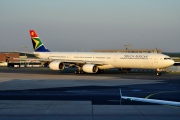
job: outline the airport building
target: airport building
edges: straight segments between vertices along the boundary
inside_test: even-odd
[[[10,62],[8,61],[15,62],[19,62],[19,60],[15,60],[12,58],[19,58],[20,56],[20,54],[19,53],[11,52],[1,52],[0,55],[0,62]]]
[[[22,60],[20,59],[29,58],[36,58],[34,55],[21,53],[17,52],[0,52],[0,66],[16,67],[20,67],[31,66],[35,66],[33,67],[37,66],[41,66],[42,65],[40,61],[36,60]]]

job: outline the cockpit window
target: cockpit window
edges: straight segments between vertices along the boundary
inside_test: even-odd
[[[171,60],[171,58],[164,58],[164,60]]]

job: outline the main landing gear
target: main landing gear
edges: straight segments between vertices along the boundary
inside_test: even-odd
[[[80,66],[76,67],[79,69],[77,70],[75,70],[74,73],[77,74],[83,74],[84,72],[83,73],[82,67],[78,67]]]
[[[78,70],[75,70],[74,73],[77,74],[82,74],[87,73],[83,71],[82,68],[83,67],[78,67]],[[99,70],[95,73],[93,74],[104,73],[104,70],[97,69]]]
[[[157,72],[156,76],[157,74],[157,76],[161,76],[161,72]]]
[[[77,74],[82,74],[85,73],[81,70],[75,70],[74,73]]]

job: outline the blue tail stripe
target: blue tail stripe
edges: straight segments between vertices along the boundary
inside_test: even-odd
[[[41,46],[37,49],[34,51],[39,52],[51,52],[49,50],[44,47],[44,45]]]

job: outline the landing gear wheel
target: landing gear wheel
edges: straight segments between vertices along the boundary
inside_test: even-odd
[[[81,70],[80,73],[81,74],[85,73]]]
[[[101,73],[104,73],[104,70],[101,70]]]
[[[80,70],[77,70],[73,72],[76,74],[83,74],[84,72]]]
[[[157,74],[155,75],[160,76],[161,76],[162,69],[157,68]]]
[[[157,76],[161,76],[161,72],[157,72]]]
[[[76,74],[79,72],[77,70],[73,72]]]
[[[100,73],[104,73],[104,70],[98,69],[98,72],[97,70],[96,74]]]

